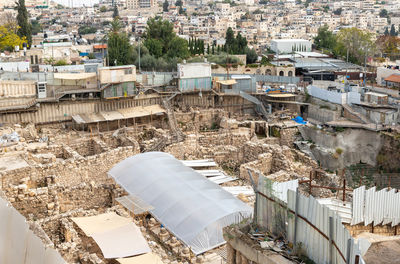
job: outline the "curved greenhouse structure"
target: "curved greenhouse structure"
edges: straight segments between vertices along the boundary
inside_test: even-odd
[[[236,223],[252,215],[253,209],[222,188],[194,170],[186,166],[169,154],[161,152],[148,152],[129,157],[116,165],[109,171],[109,175],[131,195],[138,197],[153,206],[152,215],[179,239],[192,249],[195,254],[199,254],[218,246],[224,243],[222,228],[231,224]]]

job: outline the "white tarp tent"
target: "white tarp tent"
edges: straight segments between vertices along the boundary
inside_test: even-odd
[[[152,215],[179,239],[189,246],[195,254],[200,254],[224,243],[222,228],[231,224],[239,222],[252,215],[253,209],[223,189],[217,184],[210,181],[205,177],[176,159],[170,154],[159,152],[149,152],[136,155],[126,159],[115,166],[109,171],[109,175],[131,195],[138,197],[155,208],[151,211]]]

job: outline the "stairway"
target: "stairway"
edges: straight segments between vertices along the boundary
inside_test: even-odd
[[[241,97],[255,104],[256,105],[255,109],[257,113],[258,113],[262,116],[263,116],[265,120],[268,120],[268,113],[265,108],[263,104],[260,100],[253,96],[245,92],[241,91],[240,90],[239,94]]]
[[[184,140],[184,134],[180,130],[178,127],[178,125],[175,117],[174,112],[171,106],[169,100],[176,96],[176,93],[170,97],[166,99],[162,100],[163,105],[166,110],[168,118],[169,125],[173,136],[173,141],[178,142],[180,142]]]
[[[368,117],[366,117],[360,113],[359,113],[353,109],[350,105],[346,104],[344,104],[342,105],[344,109],[348,111],[349,113],[358,118],[360,122],[365,124],[372,123],[366,118]]]

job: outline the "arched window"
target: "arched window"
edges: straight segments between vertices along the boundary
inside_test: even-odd
[[[284,76],[284,72],[282,71],[280,71],[279,74],[279,76]]]
[[[293,76],[293,72],[291,71],[289,71],[288,74],[288,76],[291,76],[289,77]]]
[[[265,74],[266,75],[271,75],[272,73],[271,69],[266,69]]]

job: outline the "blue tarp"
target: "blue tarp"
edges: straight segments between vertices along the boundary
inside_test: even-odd
[[[292,120],[298,123],[303,125],[307,124],[307,121],[304,121],[304,119],[302,117],[298,116],[292,119]]]

